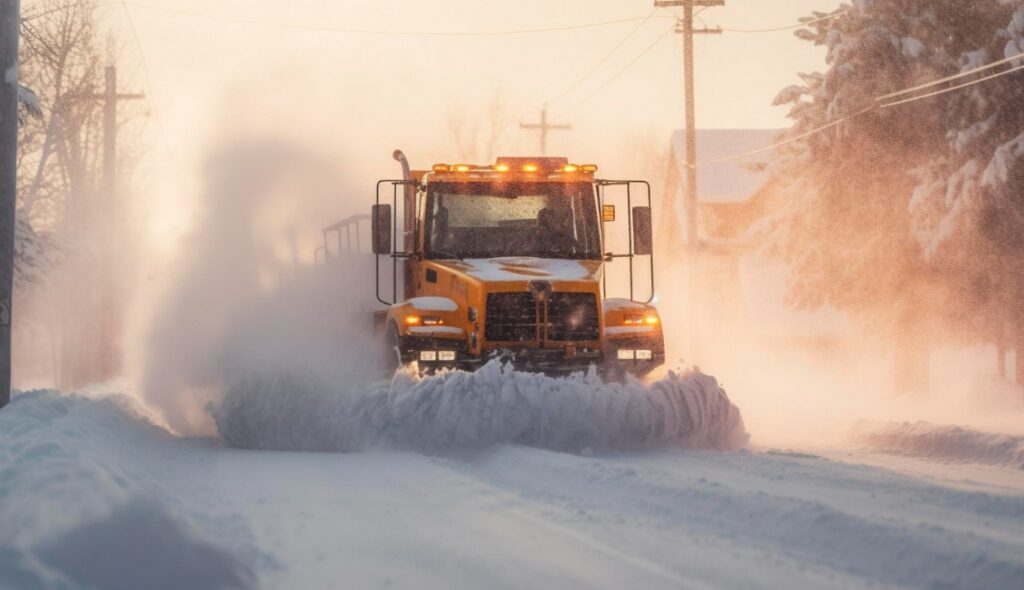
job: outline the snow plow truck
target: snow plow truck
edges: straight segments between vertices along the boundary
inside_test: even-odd
[[[596,180],[597,165],[578,165],[557,157],[498,158],[493,165],[437,164],[428,170],[412,170],[403,152],[395,150],[394,157],[402,166],[402,179],[380,180],[370,218],[372,250],[376,257],[376,298],[384,307],[373,314],[388,363],[394,368],[416,364],[421,372],[449,368],[473,370],[494,357],[503,358],[523,370],[563,375],[595,365],[604,375],[645,375],[664,363],[664,340],[660,316],[651,303],[655,295],[650,185],[643,181]],[[628,297],[608,298],[608,267],[617,263],[628,269]],[[625,227],[617,227],[623,252],[609,252],[606,243],[616,217],[616,205],[625,208]]]

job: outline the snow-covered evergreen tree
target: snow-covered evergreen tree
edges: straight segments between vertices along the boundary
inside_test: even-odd
[[[827,49],[827,71],[801,75],[803,84],[784,89],[775,102],[791,105],[793,139],[826,126],[826,130],[787,144],[773,169],[790,196],[773,221],[766,245],[789,260],[793,268],[792,301],[803,306],[835,304],[897,335],[897,352],[912,354],[928,333],[927,318],[962,318],[971,307],[964,293],[978,291],[977,276],[1009,268],[993,254],[1009,245],[1002,223],[1010,223],[1006,205],[988,236],[991,249],[978,249],[977,230],[985,221],[976,205],[1005,187],[1000,202],[1006,203],[1013,191],[1009,177],[1020,176],[1022,170],[1011,163],[1024,154],[1019,78],[1005,77],[972,88],[889,108],[879,108],[876,98],[985,64],[1019,48],[1022,0],[860,0],[840,8],[841,17],[811,23],[797,35]],[[980,253],[990,251],[990,259],[978,260]]]
[[[955,298],[948,307],[968,336],[986,341],[1001,340],[1012,332],[1019,352],[1024,348],[1024,164],[1024,85],[1020,74],[1012,74],[966,88],[947,100],[948,148],[917,171],[920,181],[910,205],[914,233],[930,263],[947,269]],[[1022,54],[1021,61],[1010,61],[1003,69],[1024,65],[1024,0],[1002,0],[993,27],[987,30],[988,38],[959,57],[958,66],[962,71]],[[973,311],[969,314],[958,313],[966,306]]]

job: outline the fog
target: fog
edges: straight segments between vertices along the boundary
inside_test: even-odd
[[[344,294],[332,300],[311,271],[322,228],[350,214],[367,212],[375,180],[398,174],[390,150],[402,148],[418,168],[445,161],[536,153],[536,135],[518,129],[520,121],[534,122],[542,106],[570,88],[566,99],[552,103],[549,115],[574,127],[550,136],[550,152],[601,166],[600,176],[651,179],[656,207],[664,189],[669,133],[682,125],[679,39],[659,45],[622,76],[608,79],[672,22],[658,15],[642,23],[606,71],[574,84],[635,23],[549,35],[423,37],[414,35],[347,34],[261,25],[266,22],[403,31],[516,30],[542,23],[594,22],[649,13],[648,3],[625,6],[620,2],[497,3],[484,10],[469,1],[427,3],[379,2],[330,3],[307,1],[282,4],[275,2],[176,3],[179,13],[135,7],[104,6],[101,18],[126,41],[130,73],[124,79],[148,93],[151,110],[137,149],[145,152],[133,184],[144,239],[136,248],[145,270],[137,274],[125,347],[130,386],[177,432],[213,432],[207,408],[231,382],[267,365],[312,366],[329,375],[339,358],[364,366],[372,358],[365,301],[372,293],[372,276],[366,268],[345,274]],[[742,411],[755,445],[840,444],[845,429],[859,420],[928,420],[1007,432],[1020,430],[1022,407],[1018,390],[994,376],[994,351],[982,348],[937,350],[932,362],[932,395],[918,398],[897,397],[892,389],[891,341],[858,325],[845,327],[840,348],[782,345],[765,337],[760,325],[788,319],[791,313],[769,305],[743,325],[704,334],[697,346],[685,310],[689,290],[682,251],[658,251],[657,301],[664,316],[672,369],[695,365],[718,378]],[[781,128],[785,111],[770,106],[772,96],[799,72],[821,67],[822,58],[788,37],[759,46],[738,35],[699,41],[698,113],[705,128]],[[809,0],[783,3],[732,2],[714,16],[738,28],[749,22],[792,22],[810,10],[831,8]],[[767,54],[784,68],[757,67]],[[744,293],[745,302],[782,296]],[[837,321],[826,312],[800,321]],[[763,263],[745,260],[752,273]],[[335,322],[330,330],[321,319],[329,315]],[[252,21],[219,20],[216,15]]]

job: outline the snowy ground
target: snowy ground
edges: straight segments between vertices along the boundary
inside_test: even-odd
[[[174,437],[133,411],[129,399],[113,397],[95,399],[38,392],[19,396],[0,416],[0,588],[204,588],[227,587],[302,588],[542,588],[1024,588],[1024,471],[1011,461],[1017,440],[997,439],[1006,452],[980,455],[988,464],[926,462],[915,458],[847,451],[697,450],[680,438],[628,452],[608,448],[571,453],[506,443],[439,447],[428,453],[373,449],[339,454],[233,449],[220,439]],[[923,436],[953,449],[961,433],[909,425],[882,427],[878,447],[950,460],[932,445],[903,445],[902,438]],[[291,416],[309,433],[319,428],[316,415]],[[712,437],[695,445],[706,447],[726,440]],[[972,445],[992,443],[967,432]]]

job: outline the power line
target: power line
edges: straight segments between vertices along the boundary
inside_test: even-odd
[[[964,83],[925,94],[913,96],[906,99],[892,101],[886,99],[896,96],[901,96],[910,92],[931,87],[972,74],[987,70],[1014,60],[1024,59],[1024,54],[975,68],[967,72],[932,82],[909,89],[877,97],[873,100],[871,105],[857,112],[798,135],[754,150],[719,158],[699,161],[695,164],[688,162],[683,163],[688,167],[699,167],[741,159],[778,148],[807,138],[878,109],[884,109],[903,105],[945,94],[979,84],[1023,70],[1024,64],[1016,66],[1006,70]]]
[[[143,76],[146,89],[147,101],[156,120],[160,139],[167,156],[174,162],[175,159],[168,140],[166,130],[159,112],[159,109],[156,103],[156,96],[149,71],[148,63],[145,51],[143,46],[128,5],[132,3],[121,0],[121,4],[123,8],[135,43],[139,51],[141,64],[143,68]]]
[[[775,143],[759,148],[745,152],[728,156],[712,159],[698,161],[695,166],[688,162],[683,164],[688,167],[700,167],[712,164],[721,163],[741,159],[778,148],[807,138],[861,116],[876,109],[878,105],[874,104],[861,110],[811,130]]]
[[[823,17],[811,20],[807,20],[796,24],[772,28],[756,29],[745,29],[723,28],[722,30],[726,32],[737,33],[766,33],[792,30],[801,28],[818,23],[834,19],[844,15],[849,12],[852,8],[848,8]]]
[[[548,102],[554,104],[561,100],[599,69],[605,63],[645,24],[653,17],[659,8],[656,8],[607,54],[592,67],[588,72],[578,79],[557,97]],[[642,56],[652,49],[649,47],[622,70],[614,75],[599,88],[582,100],[574,105],[573,108],[580,106],[602,90],[638,60]],[[709,7],[702,7],[695,13],[695,17],[708,8]],[[675,15],[664,15],[665,17],[675,19]]]
[[[575,109],[581,106],[602,91],[609,85],[628,70],[643,57],[656,47],[670,33],[674,31],[675,27],[674,23],[660,35],[648,46],[621,69],[605,81],[602,85],[598,87],[576,103],[572,105],[571,109]]]
[[[460,37],[505,36],[570,31],[646,20],[650,17],[631,17],[586,23],[544,28],[480,31],[429,31],[369,29],[334,27],[275,22],[263,20],[233,17],[133,2],[122,1],[122,3],[138,8],[180,15],[232,23],[321,32],[386,36]]]
[[[1024,64],[993,74],[968,82],[922,95],[914,96],[910,98],[896,101],[889,102],[879,105],[883,108],[887,108],[902,105],[920,100],[937,96],[958,90],[1013,73],[1024,69]],[[1024,58],[1024,56],[1018,56],[1014,59],[1019,59]]]
[[[912,93],[944,84],[948,82],[960,79],[1015,61],[1020,61],[1024,60],[1024,54],[1019,54],[962,72],[937,80],[929,82],[910,88],[896,92],[881,96],[878,100],[885,100]]]
[[[654,9],[640,22],[605,55],[591,68],[556,97],[549,101],[549,104],[555,104],[563,99],[593,74],[603,65],[644,26],[653,16],[658,9]]]

